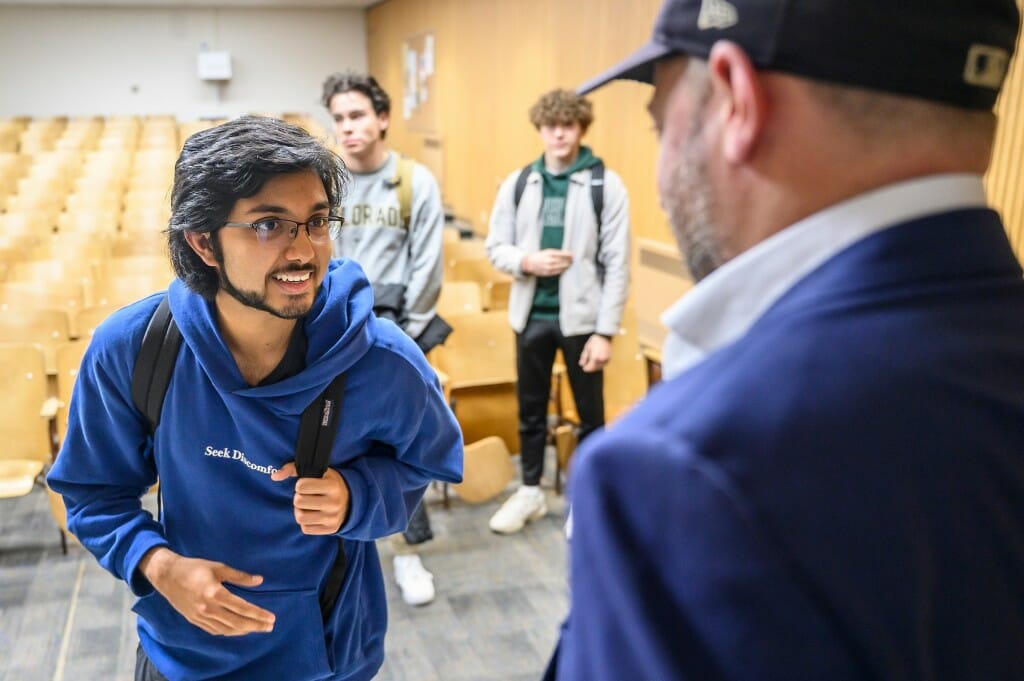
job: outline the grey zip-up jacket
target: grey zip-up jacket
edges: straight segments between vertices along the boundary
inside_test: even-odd
[[[609,169],[605,169],[604,196],[600,244],[590,189],[590,168],[570,174],[565,210],[563,248],[573,254],[573,264],[559,277],[559,326],[564,335],[571,336],[595,333],[612,337],[617,334],[628,292],[629,280],[630,239],[628,195],[620,177]],[[530,172],[517,212],[514,203],[514,188],[520,169],[508,176],[499,188],[491,216],[486,246],[489,258],[496,268],[515,277],[510,294],[508,315],[511,326],[518,333],[524,329],[530,313],[536,287],[536,277],[522,273],[521,262],[526,255],[540,250],[542,186],[540,172]]]

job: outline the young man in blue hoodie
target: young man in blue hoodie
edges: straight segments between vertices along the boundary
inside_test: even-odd
[[[346,177],[340,159],[300,129],[274,119],[245,117],[196,134],[187,141],[176,166],[168,239],[177,278],[166,293],[150,296],[113,314],[97,331],[83,361],[71,405],[67,440],[47,480],[67,504],[69,528],[98,560],[137,594],[139,649],[136,679],[371,679],[382,664],[386,614],[385,592],[373,540],[402,530],[429,480],[458,481],[461,473],[460,431],[421,352],[400,329],[373,316],[370,284],[356,262],[331,260],[332,241],[342,222],[336,216]],[[148,322],[165,296],[183,338],[155,432],[131,400],[132,374]],[[340,373],[345,376],[339,416],[326,474],[296,479],[296,445],[302,413]],[[141,508],[140,497],[159,477],[163,509],[158,520]],[[333,604],[322,598],[332,570],[343,550],[345,575]]]

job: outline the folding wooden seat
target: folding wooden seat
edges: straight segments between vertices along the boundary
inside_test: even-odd
[[[110,258],[105,265],[110,276],[130,277],[135,276],[145,279],[151,279],[161,282],[164,288],[175,276],[170,260],[165,253],[155,254],[117,255]]]
[[[183,142],[190,136],[195,133],[226,122],[226,119],[213,120],[209,119],[200,121],[187,121],[179,123],[179,139]]]
[[[503,440],[495,435],[465,445],[464,454],[463,481],[451,487],[465,502],[476,504],[488,501],[502,492],[515,476],[515,469],[511,461],[509,452]]]
[[[514,335],[503,312],[482,312],[475,314],[452,315],[447,320],[454,330],[445,343],[432,351],[432,363],[447,376],[453,409],[463,431],[464,441],[471,442],[493,435],[501,437],[510,451],[519,452],[517,404],[515,391],[516,373]]]
[[[447,243],[457,241],[461,238],[459,233],[457,229],[447,226],[442,229],[442,243]]]
[[[60,261],[66,265],[58,276],[74,276],[80,273],[89,274],[93,268],[88,267],[89,262],[104,260],[110,256],[112,235],[99,231],[88,231],[83,228],[75,229],[70,222],[70,216],[58,217],[58,225],[64,224],[66,229],[47,236],[37,241],[24,261]],[[103,220],[110,220],[109,215],[105,216],[82,213],[79,219],[84,220],[92,218],[98,221],[97,229],[107,226]],[[94,226],[84,221],[84,227]]]
[[[10,269],[7,276],[7,282],[21,282],[38,284],[41,289],[52,286],[73,288],[75,284],[81,287],[83,303],[91,304],[96,265],[86,252],[83,257],[73,257],[73,252],[60,251],[63,245],[72,241],[65,239],[52,239],[48,238],[36,246],[49,247],[51,255],[56,250],[57,256],[45,259],[27,260],[15,263]],[[88,242],[75,241],[70,248],[80,248],[85,249]]]
[[[451,260],[459,260],[475,258],[486,258],[487,256],[484,239],[461,239],[452,241],[443,241],[443,254],[446,259]]]
[[[0,215],[0,233],[7,237],[15,237],[24,238],[26,244],[35,244],[52,234],[56,223],[56,216],[44,211],[34,210],[14,210]]]
[[[34,307],[6,306],[0,304],[0,343],[34,343],[42,349],[45,373],[49,375],[56,375],[56,351],[58,346],[70,339],[69,317],[65,309]]]
[[[67,427],[68,414],[73,388],[83,356],[89,344],[89,338],[68,341],[60,345],[55,351],[56,371],[57,399],[56,420],[56,439],[58,451],[63,442]]]
[[[482,292],[482,302],[485,310],[508,309],[508,296],[513,278],[506,274],[494,268],[487,256],[457,259],[452,261],[448,273],[451,280],[460,281],[474,281],[478,283]]]
[[[88,339],[73,340],[58,347],[56,354],[57,373],[56,378],[57,388],[55,422],[55,434],[58,452],[63,443],[67,430],[68,412],[74,385],[82,359],[89,343]],[[67,553],[67,540],[69,536],[76,542],[67,530],[66,509],[62,497],[47,486],[48,504],[53,518],[59,529],[63,553]]]
[[[127,191],[123,196],[123,205],[126,212],[169,209],[170,203],[170,191],[169,184],[166,188],[162,186],[155,188],[134,188]]]
[[[133,151],[137,145],[137,132],[123,131],[114,131],[116,132],[105,131],[97,143],[97,150],[103,152],[122,152]]]
[[[9,309],[18,310],[38,307],[64,309],[70,316],[86,306],[83,286],[79,281],[42,283],[4,280],[0,284],[0,314]]]
[[[469,259],[480,259],[487,260],[487,253],[482,239],[463,239],[451,241],[443,241],[442,245],[445,279],[455,280],[459,279],[454,274],[454,269],[457,262]]]
[[[22,130],[21,126],[12,121],[7,119],[5,120],[0,120],[0,153],[14,153],[18,151],[19,141]]]
[[[478,313],[483,311],[480,287],[475,282],[465,281],[452,281],[443,283],[436,307],[436,312],[444,318],[456,315],[470,313]]]
[[[124,275],[109,274],[97,283],[94,296],[96,305],[118,308],[136,301],[150,294],[167,289],[174,276],[168,276],[165,267],[145,275],[140,273]]]
[[[85,307],[80,308],[69,316],[72,341],[83,340],[88,341],[101,323],[120,307],[112,304],[104,304]]]
[[[86,234],[98,237],[103,236],[112,238],[119,230],[120,211],[114,206],[117,204],[110,204],[105,207],[99,204],[95,207],[75,209],[68,208],[68,212],[61,213],[58,217],[57,224],[57,230],[59,234]]]
[[[49,231],[53,231],[59,215],[63,210],[65,196],[61,195],[56,197],[36,194],[11,194],[6,199],[6,214],[19,214],[34,213],[44,215],[49,226]]]
[[[27,155],[17,153],[16,151],[0,151],[0,178],[5,178],[12,181],[10,188],[13,190],[17,188],[17,180],[25,176],[32,164],[32,157]]]
[[[47,399],[47,381],[42,350],[36,344],[20,342],[0,342],[0,402],[0,433],[3,433],[4,443],[0,450],[0,498],[22,496],[30,492],[45,465],[51,462],[54,452],[51,437],[51,425],[56,409],[56,399]]]
[[[158,255],[169,262],[168,245],[168,236],[160,231],[151,231],[147,232],[120,232],[112,238],[111,253],[112,257],[120,257],[142,255]]]
[[[125,210],[122,214],[120,222],[122,233],[161,232],[167,228],[170,216],[170,207],[168,203],[166,206],[156,206],[131,210]]]

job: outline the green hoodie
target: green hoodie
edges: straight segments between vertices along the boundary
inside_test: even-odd
[[[594,155],[588,146],[581,146],[576,160],[571,167],[561,173],[553,174],[546,169],[543,154],[533,163],[533,169],[541,173],[543,196],[540,215],[542,229],[540,249],[561,249],[563,244],[565,207],[570,175],[599,163],[600,159]],[[559,315],[559,276],[537,277],[537,284],[529,319],[541,320],[557,320]]]

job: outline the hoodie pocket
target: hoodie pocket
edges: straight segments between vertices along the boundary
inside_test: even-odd
[[[160,648],[158,655],[169,676],[183,675],[188,678],[201,678],[299,680],[323,678],[331,674],[317,592],[313,590],[285,591],[254,591],[226,585],[229,590],[244,599],[275,614],[276,619],[273,631],[266,633],[253,633],[241,636],[214,636],[191,624],[157,592],[137,600],[133,608],[139,617],[139,625]]]

